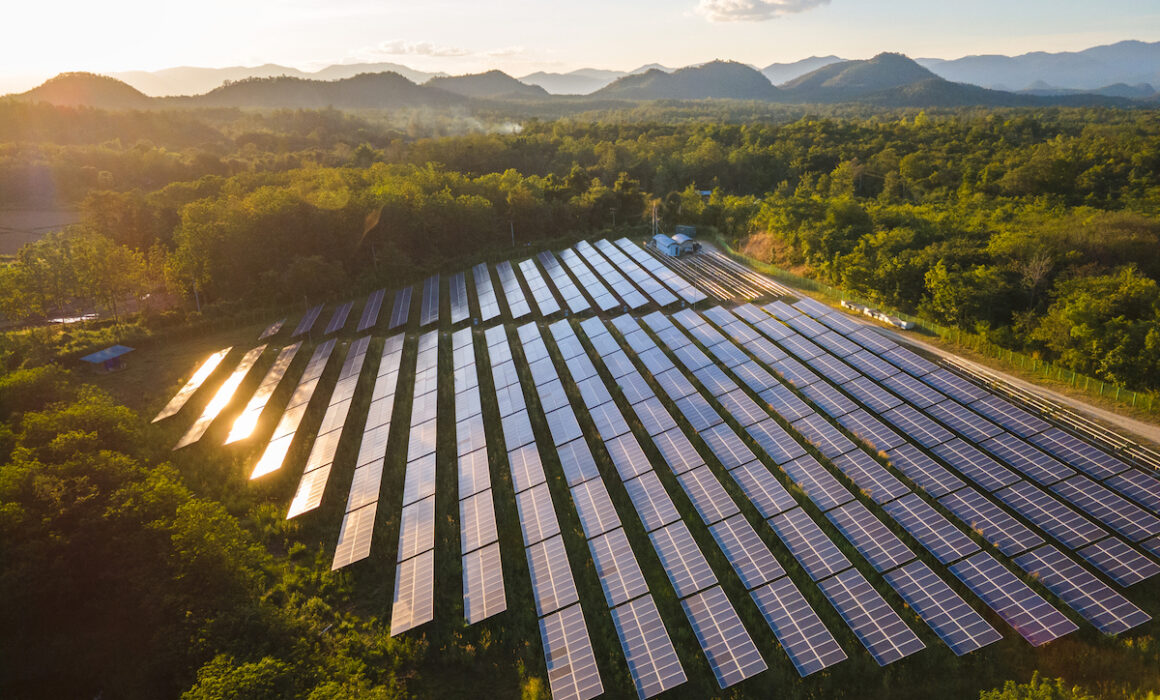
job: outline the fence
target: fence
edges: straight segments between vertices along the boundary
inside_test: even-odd
[[[947,328],[927,320],[892,310],[887,310],[890,314],[914,323],[917,331],[939,337],[948,342],[969,348],[979,353],[1050,380],[1065,383],[1079,391],[1092,396],[1103,397],[1154,414],[1160,413],[1160,403],[1155,392],[1139,392],[1081,374],[1041,359],[995,345],[981,336],[955,328]],[[835,301],[848,300],[871,307],[881,306],[877,303],[863,299],[812,279],[801,276],[749,257],[734,249],[718,235],[713,237],[718,246],[729,256],[789,286],[819,294]]]

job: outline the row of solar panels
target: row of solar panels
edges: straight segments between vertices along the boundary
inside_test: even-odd
[[[1099,628],[1110,633],[1121,631],[1148,619],[1144,613],[1089,574],[1081,576],[1077,573],[1070,584],[1060,583],[1051,589]],[[886,510],[897,519],[904,528],[945,563],[956,560],[978,548],[956,529],[914,494],[886,505]],[[798,387],[828,413],[836,414],[839,423],[879,449],[902,448],[901,438],[862,411],[830,394],[833,389],[813,376],[816,382]],[[791,405],[788,419],[797,418],[793,425],[842,469],[841,455],[851,454],[855,447],[836,427],[817,414],[801,417],[804,411]],[[742,313],[751,317],[756,327],[768,332],[769,337],[778,337],[782,346],[804,357],[806,352],[799,337],[795,339],[786,328],[749,308]],[[1067,629],[1069,624],[1057,617],[1052,621],[1046,613],[1040,617],[1043,629],[1031,633],[1037,639],[1053,638],[1051,634]],[[892,352],[896,361],[917,368],[919,360],[897,352],[900,348],[881,347],[882,352]],[[1008,527],[1008,540],[1027,540],[1018,532],[1011,532],[1007,521],[1023,528],[1007,515],[1005,521],[994,515],[991,520]],[[715,322],[723,325],[737,320],[722,310],[713,310],[705,315],[715,315]],[[1100,599],[1105,606],[1115,608],[1113,613],[1096,614],[1091,599]],[[810,485],[823,491],[820,497],[833,501],[835,497],[814,480]],[[936,432],[932,427],[915,430],[922,439]],[[951,531],[958,533],[959,548],[951,547],[946,543],[952,539]],[[817,362],[818,354],[808,359],[821,372],[826,372],[825,365]],[[774,313],[790,315],[775,302],[768,307]],[[907,454],[910,463],[919,462],[917,448],[908,446],[915,451]],[[798,371],[790,381],[803,382],[804,371]],[[951,568],[958,575],[967,564]],[[898,498],[898,494],[885,493],[887,500]],[[1008,588],[1013,592],[1017,587],[1015,582],[1009,582]],[[940,523],[943,527],[933,528],[930,523]],[[837,379],[855,380],[843,375]],[[846,472],[857,483],[856,475]],[[910,424],[912,428],[917,422],[912,418]],[[977,523],[967,522],[977,530]],[[1122,553],[1125,545],[1116,548]],[[982,558],[984,553],[970,559]],[[825,335],[818,331],[816,338]],[[977,580],[975,586],[984,586]]]

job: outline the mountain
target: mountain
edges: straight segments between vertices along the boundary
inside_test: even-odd
[[[932,73],[904,55],[895,53],[882,53],[871,59],[844,61],[827,65],[787,82],[781,86],[784,99],[803,102],[842,102],[854,100],[870,94],[938,78]]]
[[[145,109],[152,105],[153,99],[125,83],[110,77],[84,72],[71,72],[57,75],[41,85],[15,97],[20,100],[32,102],[46,102],[61,106],[87,106],[105,109],[121,110],[126,109]]]
[[[1092,90],[1118,83],[1133,85],[1144,83],[1160,86],[1160,42],[1123,41],[1115,44],[1093,47],[1082,51],[1053,53],[1035,52],[1012,57],[999,55],[985,55],[969,56],[952,60],[934,59],[920,59],[919,63],[948,80],[971,83],[987,87],[1017,89],[1028,88],[1038,82],[1065,89]]]
[[[428,87],[436,88],[467,97],[497,99],[547,98],[550,94],[543,87],[524,83],[501,71],[493,70],[483,73],[449,77],[433,77],[424,84]]]
[[[1037,81],[1018,93],[1043,96],[1077,95],[1095,95],[1111,97],[1118,97],[1137,100],[1152,98],[1157,95],[1157,91],[1152,85],[1145,83],[1134,85],[1119,83],[1088,90],[1062,88],[1050,85],[1042,81]]]
[[[790,63],[773,63],[760,70],[775,86],[782,84],[825,66],[845,60],[831,55],[832,56],[819,57],[815,56]]]
[[[653,100],[663,99],[674,100],[705,99],[712,98],[754,100],[772,100],[777,98],[778,91],[764,75],[750,67],[731,61],[715,61],[699,66],[682,68],[669,74],[654,68],[640,74],[621,77],[609,85],[593,93],[593,97],[622,99]]]
[[[416,83],[424,82],[437,74],[418,71],[395,63],[358,63],[331,65],[313,73],[286,66],[271,64],[249,67],[238,66],[221,68],[177,67],[150,72],[138,71],[111,73],[112,77],[122,80],[147,95],[156,96],[171,96],[203,94],[211,91],[227,82],[234,82],[251,78],[264,78],[284,76],[306,79],[333,80],[348,78],[365,73],[395,72]]]
[[[251,78],[224,85],[206,94],[192,97],[164,98],[166,105],[190,107],[285,108],[294,109],[320,109],[330,107],[341,109],[385,109],[420,106],[435,107],[447,107],[463,104],[464,98],[437,88],[416,84],[395,72],[371,73],[334,81],[326,81],[287,77]]]
[[[615,80],[628,74],[618,71],[591,69],[580,69],[566,73],[552,73],[540,71],[518,78],[521,82],[531,85],[540,85],[550,94],[583,95],[588,94],[606,86]]]

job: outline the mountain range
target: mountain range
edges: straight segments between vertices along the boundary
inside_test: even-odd
[[[1142,103],[1155,104],[1158,98],[1149,86],[1112,85],[1095,91],[1064,90],[1042,83],[1028,92],[1016,93],[947,80],[914,60],[898,53],[883,53],[868,60],[843,60],[832,57],[813,58],[796,64],[770,66],[763,70],[732,61],[716,61],[669,71],[657,66],[622,76],[584,97],[555,96],[542,86],[523,82],[499,71],[459,76],[431,76],[422,85],[395,71],[380,71],[329,80],[282,75],[234,80],[199,95],[153,98],[121,80],[87,73],[64,73],[25,93],[9,96],[17,100],[112,109],[187,108],[191,107],[388,109],[419,107],[440,108],[502,105],[513,102],[576,110],[631,101],[728,99],[787,104],[860,103],[889,107],[1084,105],[1129,106]],[[775,87],[768,74],[772,69],[779,77],[801,73]]]

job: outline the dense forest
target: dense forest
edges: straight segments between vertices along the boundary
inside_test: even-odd
[[[122,322],[117,331],[94,330],[93,344],[127,332],[241,315],[241,309],[291,305],[417,279],[430,271],[509,251],[513,229],[517,246],[642,225],[655,204],[665,228],[684,222],[711,229],[753,256],[900,309],[984,333],[993,340],[1132,387],[1160,388],[1160,118],[1154,112],[1069,109],[924,113],[847,110],[758,112],[744,104],[655,105],[564,120],[511,122],[511,115],[355,114],[333,111],[124,113],[0,102],[0,206],[78,207],[83,222],[26,247],[0,267],[0,314],[23,329],[6,332],[0,348],[0,692],[4,697],[385,698],[517,690],[527,699],[547,696],[532,634],[500,634],[483,625],[391,639],[385,621],[365,609],[350,575],[327,572],[330,552],[302,545],[323,536],[285,518],[264,489],[246,487],[236,453],[170,454],[171,435],[149,429],[143,417],[52,360],[86,351],[84,331],[44,334],[36,323],[48,316],[99,307]],[[1118,697],[1137,697],[1156,676],[1155,640],[1090,636],[1037,653],[1019,640],[971,661],[932,653],[882,676],[882,696],[902,697],[935,687],[962,698],[990,685],[987,700],[1094,697],[1062,680],[1024,682],[1033,666]],[[864,665],[852,661],[818,685],[795,685],[797,695],[861,697]]]

